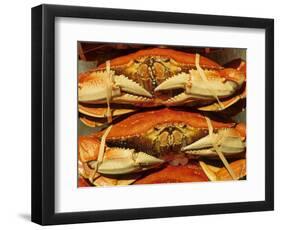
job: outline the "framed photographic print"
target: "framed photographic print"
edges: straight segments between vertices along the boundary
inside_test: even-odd
[[[85,7],[48,5],[40,5],[32,9],[32,221],[43,225],[169,217],[272,210],[274,206],[274,129],[274,94],[273,90],[274,56],[274,19],[236,17]]]

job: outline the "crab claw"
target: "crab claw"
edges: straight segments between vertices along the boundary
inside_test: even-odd
[[[126,174],[130,173],[143,171],[151,168],[158,167],[164,161],[153,156],[147,154],[143,152],[137,152],[133,149],[129,149],[114,147],[105,147],[103,159],[99,162],[98,160],[100,151],[101,143],[97,137],[93,136],[80,136],[79,139],[79,160],[81,163],[81,168],[88,171],[86,177],[91,174],[91,170],[103,174],[110,174],[114,175],[121,174]]]
[[[210,157],[217,156],[217,149],[214,147],[216,146],[220,152],[224,153],[226,157],[230,156],[244,152],[246,147],[245,143],[243,139],[235,129],[222,129],[224,130],[219,130],[218,132],[211,135],[208,135],[191,144],[186,146],[182,148],[182,151],[188,154],[193,155],[202,156],[206,156]]]
[[[229,70],[214,71],[210,70],[204,70],[204,76],[197,70],[190,70],[189,73],[181,73],[170,78],[163,82],[155,88],[155,91],[171,90],[176,89],[183,89],[184,92],[169,99],[164,104],[171,105],[176,105],[191,101],[197,100],[210,101],[218,100],[218,98],[225,98],[230,96],[234,94],[242,85],[244,81],[244,75],[234,69]]]
[[[109,93],[112,98],[118,97],[123,95],[123,93],[127,93],[140,96],[147,98],[151,98],[153,96],[149,92],[137,83],[129,79],[123,75],[115,75],[113,70],[109,74],[105,71],[97,71],[85,76],[82,75],[79,80],[78,94],[80,102],[97,103],[106,102]],[[110,81],[108,74],[111,75]],[[110,90],[110,92],[107,91]]]
[[[147,154],[143,152],[136,152],[132,149],[116,148],[112,148],[107,150],[105,159],[99,164],[97,171],[102,174],[118,175],[131,173],[143,171],[160,165],[164,161],[162,160]],[[96,161],[89,162],[89,166],[94,169],[96,166]]]
[[[187,81],[188,82],[190,78],[190,74],[186,73],[181,73],[176,75],[172,77],[171,77],[164,81],[159,85],[155,88],[155,91],[169,90],[174,89],[182,88],[183,90],[186,86]]]
[[[115,85],[118,87],[120,87],[121,91],[123,91],[129,93],[136,94],[142,96],[148,97],[151,98],[152,96],[149,92],[137,83],[132,80],[129,79],[123,75],[115,75],[114,78]]]

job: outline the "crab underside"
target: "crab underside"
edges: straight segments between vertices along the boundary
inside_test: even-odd
[[[80,106],[79,107],[79,113],[96,118],[105,117],[116,117],[120,115],[127,114],[145,107],[149,108],[163,106],[183,106],[194,107],[199,110],[208,111],[222,111],[227,109],[246,97],[245,84],[245,72],[239,69],[229,68],[224,68],[212,61],[199,55],[190,54],[167,49],[153,49],[146,50],[111,60],[91,71],[84,73],[79,76],[78,94]],[[131,105],[129,109],[123,109],[122,105]],[[121,107],[113,109],[111,107],[117,105]]]
[[[211,134],[204,117],[199,114],[167,109],[137,113],[122,121],[113,126],[106,138],[106,146],[104,152],[104,157],[102,161],[98,162],[98,154],[100,146],[100,141],[105,132],[98,133],[81,140],[79,151],[81,161],[86,168],[90,171],[94,171],[103,177],[115,175],[116,177],[138,173],[149,170],[162,167],[168,163],[175,164],[187,164],[190,159],[199,158],[218,159],[218,152],[222,152],[226,158],[230,159],[245,153],[245,138],[239,130],[237,125],[232,123],[224,123],[212,121],[214,132]],[[89,178],[94,181],[90,174]],[[144,119],[148,122],[143,123]]]
[[[245,157],[246,149],[246,138],[245,127],[241,124],[211,120],[207,112],[217,114],[228,111],[233,115],[230,111],[246,98],[246,66],[244,62],[238,66],[225,68],[209,59],[197,54],[191,54],[169,49],[156,48],[139,51],[135,53],[113,59],[87,72],[80,74],[78,85],[78,105],[80,120],[89,127],[99,127],[99,132],[79,138],[79,175],[95,186],[137,184],[167,181],[173,182],[239,179],[246,175]],[[236,108],[240,111],[245,107],[245,102]],[[205,116],[201,115],[198,111],[204,111]]]

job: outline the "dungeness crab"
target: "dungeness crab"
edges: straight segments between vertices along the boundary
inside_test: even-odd
[[[155,178],[163,170],[170,171],[172,166],[169,166],[167,155],[181,156],[185,156],[187,160],[190,158],[217,158],[222,161],[226,171],[226,176],[230,176],[233,179],[239,179],[242,175],[237,173],[237,168],[244,166],[239,164],[233,170],[229,164],[228,159],[245,154],[246,147],[245,142],[245,128],[243,124],[229,123],[215,121],[198,113],[166,108],[137,113],[132,115],[118,123],[111,126],[105,130],[88,136],[83,136],[79,137],[79,171],[81,176],[87,179],[94,185],[112,185],[112,180],[117,184],[128,184],[136,182],[142,176],[142,172],[153,169],[156,170]],[[210,169],[206,166],[204,169]],[[169,170],[164,168],[169,167]]]
[[[78,88],[79,108],[79,112],[84,115],[97,118],[106,118],[110,123],[113,117],[132,112],[143,107],[172,106],[191,106],[203,111],[218,111],[226,109],[241,99],[246,97],[245,89],[245,72],[238,69],[230,68],[224,68],[215,62],[198,54],[192,54],[170,49],[158,48],[154,48],[139,51],[131,54],[110,60],[94,69],[84,73],[80,74]],[[90,126],[96,126],[93,122]]]

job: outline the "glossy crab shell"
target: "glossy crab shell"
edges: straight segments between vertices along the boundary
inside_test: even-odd
[[[109,146],[128,148],[132,148],[138,151],[142,151],[155,156],[160,156],[164,153],[175,152],[181,152],[183,148],[189,147],[192,144],[196,145],[194,148],[190,147],[188,150],[184,149],[184,151],[191,155],[204,155],[203,151],[198,147],[197,140],[198,141],[207,139],[205,145],[209,141],[207,137],[209,132],[207,123],[205,117],[198,113],[165,108],[166,109],[161,109],[137,113],[129,117],[114,125],[107,137],[106,141]],[[244,138],[245,134],[240,125],[233,123],[227,123],[216,121],[211,121],[213,127],[216,133],[221,133],[227,131],[227,135],[231,135],[235,134],[235,141],[240,142]],[[234,143],[234,150],[228,154],[235,154],[236,142],[230,142],[230,144]],[[94,135],[101,138],[103,132],[98,133]],[[244,145],[240,144],[243,151],[244,151]],[[205,155],[208,156],[208,152]]]
[[[205,117],[197,113],[165,108],[161,109],[137,113],[112,126],[105,140],[106,146],[102,162],[97,164],[101,144],[99,143],[104,135],[104,131],[87,136],[83,136],[79,137],[79,161],[81,166],[80,173],[83,177],[89,179],[93,184],[98,186],[105,185],[121,185],[134,183],[140,177],[140,173],[160,166],[169,162],[166,156],[170,154],[177,156],[181,154],[188,156],[201,156],[205,157],[214,156],[213,148],[205,148],[212,146],[212,141],[217,141],[209,136],[209,128]],[[221,133],[227,137],[224,145],[225,155],[227,157],[244,151],[245,128],[242,124],[228,123],[216,121],[211,121],[215,137],[219,136]],[[156,179],[160,174],[159,181],[161,182],[168,178],[172,181],[176,180],[175,176],[179,171],[184,172],[188,175],[177,180],[188,181],[196,180],[203,181],[207,178],[201,175],[197,177],[191,174],[197,171],[186,167],[176,168],[174,172],[168,176],[163,175],[160,171],[166,173],[171,171],[173,167],[169,166],[166,170],[166,166],[153,176],[149,177],[145,180],[141,180],[139,183]],[[107,176],[109,175],[119,176],[112,178]],[[97,173],[93,175],[95,168]],[[182,166],[183,166],[189,161],[187,160]]]
[[[207,80],[202,80],[196,66],[196,55],[170,49],[152,48],[154,49],[141,50],[135,53],[113,59],[106,63],[110,66],[103,64],[96,68],[85,73],[80,74],[79,79],[79,101],[84,103],[99,104],[105,104],[109,99],[111,104],[126,104],[133,105],[137,107],[151,107],[163,105],[173,106],[180,105],[194,105],[209,104],[215,101],[214,95],[223,100],[233,96],[239,90],[245,79],[243,72],[231,68],[225,69],[210,59],[201,56],[198,63],[204,70]]]

